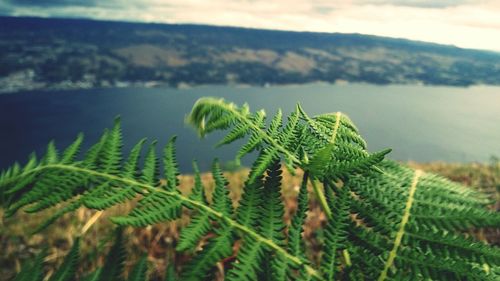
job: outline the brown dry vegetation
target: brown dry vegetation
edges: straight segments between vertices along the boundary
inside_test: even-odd
[[[0,276],[8,280],[18,271],[23,260],[32,257],[44,247],[48,247],[49,254],[46,260],[49,274],[62,262],[62,258],[68,251],[75,236],[80,232],[85,223],[95,215],[95,211],[81,209],[75,214],[66,216],[41,234],[27,235],[41,220],[49,214],[50,210],[44,213],[29,215],[21,212],[14,217],[0,221]],[[175,253],[174,249],[179,236],[179,228],[188,222],[187,210],[186,213],[180,220],[137,229],[128,228],[124,230],[127,238],[128,249],[127,264],[128,268],[144,253],[148,253],[148,259],[150,263],[150,274],[158,279],[162,276],[168,259],[175,261],[178,268],[189,258],[189,254],[183,254]],[[413,167],[440,174],[454,180],[479,189],[489,194],[498,201],[492,208],[499,209],[500,176],[500,165],[498,161],[488,165],[482,164],[408,163]],[[112,226],[107,217],[117,214],[123,214],[133,206],[133,202],[118,206],[104,213],[85,235],[82,244],[82,255],[81,272],[86,272],[103,263],[103,255],[109,248],[113,233]],[[325,220],[325,216],[320,210],[313,194],[311,193],[311,210],[308,214],[304,236],[309,254],[317,261],[320,250],[321,225]],[[285,221],[289,222],[290,216],[296,209],[296,196],[298,192],[301,178],[300,172],[294,177],[285,171],[283,179],[283,194],[286,210]],[[247,170],[225,173],[230,183],[229,188],[233,202],[237,202],[241,194],[241,187],[246,177]],[[476,231],[476,235],[480,238],[488,241],[493,244],[500,245],[500,233],[497,229]],[[193,177],[189,175],[180,176],[181,183],[180,188],[183,193],[188,193],[193,185]],[[214,185],[210,174],[203,174],[202,178],[208,191],[208,197],[211,201],[211,194]],[[218,276],[222,277],[224,273],[224,264],[220,263]],[[232,259],[228,259],[224,263],[229,264]],[[204,244],[201,240],[200,247]]]
[[[158,47],[153,45],[145,44],[141,44],[117,49],[113,52],[122,57],[130,60],[132,64],[139,66],[148,67],[155,67],[159,64],[163,64],[167,66],[176,67],[183,66],[189,63],[182,55],[179,51],[173,49],[169,49]]]

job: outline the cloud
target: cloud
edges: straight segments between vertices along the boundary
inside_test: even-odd
[[[19,16],[69,17],[150,22],[211,24],[286,30],[330,32],[362,33],[457,45],[461,47],[487,49],[500,51],[500,0],[443,0],[439,1],[419,0],[245,0],[96,0],[0,0],[0,14]]]
[[[74,6],[93,7],[98,5],[98,1],[90,0],[6,0],[11,6],[32,7],[49,7]]]
[[[388,5],[409,7],[424,8],[441,8],[454,7],[474,3],[485,2],[480,0],[438,0],[440,1],[432,0],[358,0],[354,2],[361,5]]]

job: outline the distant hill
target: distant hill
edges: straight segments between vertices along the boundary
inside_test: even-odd
[[[399,83],[420,83],[424,84],[464,86],[479,84],[500,85],[500,53],[465,49],[444,45],[356,34],[296,32],[196,25],[151,24],[70,19],[56,19],[0,17],[0,92],[11,92],[34,89],[57,89],[128,86],[132,85],[151,86],[162,84],[177,86],[185,85],[238,83],[258,85],[313,82],[317,81],[334,82],[344,81],[382,84]]]

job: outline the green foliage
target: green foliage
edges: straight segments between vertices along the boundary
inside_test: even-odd
[[[46,249],[44,249],[32,260],[30,260],[24,263],[20,272],[15,278],[14,281],[42,281],[43,279],[43,259],[45,258],[46,254]]]
[[[209,232],[211,227],[210,218],[209,214],[207,212],[203,212],[194,210],[195,214],[191,216],[191,221],[186,227],[182,229],[180,234],[179,243],[176,248],[177,251],[185,251],[190,249],[194,249],[197,245],[198,241]],[[195,173],[195,183],[190,199],[198,201],[208,206],[207,198],[206,200],[205,190],[202,184],[201,179],[199,175],[199,170],[196,161],[193,166]]]
[[[80,239],[76,239],[72,247],[69,252],[66,256],[63,263],[59,268],[49,280],[50,281],[70,281],[75,280],[77,268],[79,264],[79,257]]]
[[[122,154],[122,139],[119,119],[78,161],[76,155],[82,141],[81,136],[60,156],[53,142],[49,143],[46,154],[39,160],[33,155],[25,166],[15,165],[0,174],[0,187],[6,208],[5,216],[12,216],[23,207],[26,212],[37,212],[49,208],[55,208],[54,216],[41,226],[46,227],[62,215],[83,207],[102,211],[139,197],[136,207],[127,215],[110,218],[119,226],[140,227],[178,219],[185,207],[190,215],[190,222],[181,232],[177,250],[190,252],[194,257],[180,270],[179,280],[209,280],[213,278],[216,264],[224,262],[227,280],[493,280],[499,279],[500,249],[463,234],[470,228],[500,227],[500,215],[487,209],[492,200],[485,195],[437,176],[408,168],[383,158],[391,150],[369,153],[366,144],[348,117],[341,113],[325,114],[310,118],[299,105],[284,123],[281,110],[267,124],[264,110],[252,113],[247,105],[240,107],[219,99],[203,98],[195,104],[188,120],[202,135],[218,130],[230,130],[220,143],[227,144],[244,137],[248,139],[236,156],[237,160],[255,149],[258,154],[243,188],[243,193],[235,210],[229,195],[229,185],[222,172],[218,161],[214,161],[212,172],[215,186],[209,203],[195,164],[195,182],[191,194],[183,195],[178,191],[179,174],[173,137],[163,151],[164,172],[160,172],[154,140],[144,154],[145,140],[140,141],[125,158]],[[307,182],[311,182],[328,219],[322,230],[323,239],[320,265],[315,263],[304,248],[302,234],[310,200],[307,189]],[[297,208],[289,224],[285,222],[281,178],[281,159],[289,170],[303,169],[304,175],[297,199]],[[116,239],[103,267],[82,280],[124,280],[123,267],[125,256],[121,234],[119,230]],[[129,280],[143,280],[147,274],[147,262],[142,258],[129,276]],[[61,271],[70,276],[75,257],[74,252],[63,265]],[[40,273],[40,262],[27,266]],[[168,276],[175,280],[176,272],[171,265]]]
[[[104,265],[100,271],[98,281],[120,281],[124,280],[123,273],[124,269],[124,265],[126,257],[126,250],[124,244],[124,240],[122,230],[121,228],[117,228],[115,241],[107,255]]]
[[[176,276],[175,269],[174,265],[171,263],[170,262],[167,266],[165,276],[165,281],[174,281],[178,280]]]
[[[147,263],[147,256],[143,256],[135,265],[132,270],[127,280],[130,281],[143,281],[147,280],[147,268],[148,270]]]

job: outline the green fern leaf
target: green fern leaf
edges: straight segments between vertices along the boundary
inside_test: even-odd
[[[284,207],[282,202],[280,189],[281,185],[281,165],[279,161],[274,160],[273,164],[269,166],[266,177],[263,190],[260,194],[262,196],[261,201],[261,206],[257,221],[259,232],[262,236],[279,246],[283,248],[285,239],[284,234],[285,225],[283,221]],[[234,267],[228,274],[228,280],[256,280],[265,254],[268,257],[272,257],[273,253],[266,250],[265,245],[248,237],[244,237],[243,242],[237,257],[237,262],[234,263]],[[275,256],[270,264],[268,275],[273,276],[285,276],[279,271],[273,270],[284,267],[285,261]]]
[[[191,195],[188,197],[192,200],[194,200],[202,203],[206,205],[208,205],[208,201],[207,201],[204,187],[201,178],[200,173],[197,162],[193,160],[194,181],[194,186],[192,190]]]
[[[200,239],[210,231],[211,227],[210,218],[209,214],[205,213],[199,213],[191,218],[190,223],[186,227],[182,229],[179,239],[179,243],[176,248],[177,251],[185,251],[189,249],[194,249]]]
[[[331,190],[328,186],[325,185],[326,197],[331,210],[334,215],[333,219],[329,219],[325,228],[325,238],[323,255],[321,259],[321,267],[325,280],[335,280],[334,278],[338,272],[340,263],[339,252],[346,250],[346,242],[348,235],[348,227],[350,226],[349,209],[349,191],[347,187],[337,188],[335,199]]]
[[[145,157],[143,171],[142,169],[142,174],[141,178],[142,182],[155,186],[158,185],[159,177],[159,169],[158,160],[156,156],[156,146],[157,142],[153,141],[149,147]]]
[[[177,137],[172,137],[166,146],[164,150],[164,157],[165,175],[167,182],[166,190],[171,191],[177,191],[177,186],[179,185],[179,181],[178,177],[179,173],[178,166],[176,158],[176,154],[174,145]]]
[[[79,260],[80,239],[79,241],[78,237],[73,243],[73,245],[68,254],[66,255],[63,263],[49,280],[50,281],[70,281],[75,280],[75,277]]]
[[[122,142],[122,138],[120,118],[116,118],[114,126],[110,131],[105,143],[104,143],[102,148],[99,152],[98,160],[98,165],[101,167],[103,172],[108,173],[115,175],[119,175],[120,171],[122,156],[121,150],[123,145]]]
[[[246,226],[256,228],[259,221],[258,221],[260,214],[260,206],[262,206],[263,190],[263,181],[261,176],[260,178],[251,182],[247,180],[244,185],[241,199],[240,199],[238,208],[236,211],[236,219],[239,224]]]
[[[101,271],[102,273],[102,268],[98,268],[98,269],[91,273],[85,276],[80,280],[84,281],[98,281],[100,277]]]
[[[147,195],[139,201],[136,207],[126,216],[120,216],[112,217],[110,220],[114,223],[121,226],[127,226],[142,227],[155,224],[161,222],[174,220],[181,216],[181,212],[182,202],[176,198],[164,193],[158,192],[154,192]]]
[[[46,153],[44,157],[41,161],[41,163],[48,165],[49,164],[53,164],[58,162],[58,158],[59,158],[57,149],[56,149],[54,141],[53,140],[49,142]]]
[[[147,259],[147,255],[142,256],[139,260],[134,266],[131,272],[128,277],[127,281],[147,281],[147,274],[148,266]]]
[[[142,149],[146,140],[147,139],[143,138],[134,146],[130,152],[130,153],[127,160],[124,165],[123,170],[123,176],[127,177],[128,178],[137,178],[137,177],[140,173],[140,169],[139,160],[141,155]]]
[[[105,262],[103,267],[99,274],[99,278],[98,281],[119,281],[124,280],[123,275],[126,253],[124,246],[124,242],[123,233],[121,228],[117,228],[115,232],[115,240],[105,259]]]
[[[80,208],[82,204],[81,200],[77,199],[75,200],[67,203],[63,206],[62,206],[49,217],[46,219],[35,228],[32,233],[36,233],[40,232],[48,227],[60,218],[66,214],[71,213],[75,211]]]
[[[342,113],[324,114],[310,118],[299,105],[284,123],[281,110],[266,124],[264,111],[251,113],[247,105],[240,107],[222,100],[209,98],[197,101],[188,120],[196,127],[201,135],[217,130],[231,130],[221,143],[227,144],[243,137],[249,137],[238,153],[237,160],[255,149],[259,153],[246,181],[238,208],[234,212],[228,184],[216,160],[211,168],[216,187],[208,204],[197,167],[192,195],[186,196],[178,191],[179,175],[174,146],[175,138],[171,139],[164,149],[165,185],[161,185],[155,143],[150,146],[142,164],[140,158],[144,140],[135,145],[123,163],[121,130],[118,118],[113,128],[105,131],[97,143],[86,152],[80,162],[76,159],[82,140],[81,136],[60,155],[52,142],[48,145],[47,152],[39,162],[34,154],[23,168],[19,163],[0,173],[1,205],[7,206],[6,215],[10,216],[23,207],[26,212],[37,212],[58,205],[53,214],[41,227],[46,227],[58,218],[81,207],[104,210],[139,197],[139,201],[129,215],[110,219],[118,225],[144,226],[179,218],[185,206],[191,216],[190,224],[182,231],[178,250],[191,250],[200,244],[200,248],[182,270],[181,280],[205,280],[213,278],[215,263],[232,258],[233,248],[237,249],[236,260],[229,268],[227,279],[232,280],[335,280],[467,280],[495,280],[499,278],[500,256],[498,247],[488,245],[464,234],[472,228],[499,227],[500,215],[487,207],[493,202],[488,196],[437,176],[408,168],[391,161],[383,160],[389,149],[370,154],[366,149],[366,144],[349,118]],[[307,183],[310,179],[328,220],[318,235],[318,241],[325,241],[319,269],[308,258],[302,242],[302,232],[308,207]],[[278,159],[282,159],[288,170],[303,169],[304,176],[297,200],[298,206],[287,232],[284,220],[284,208],[281,196],[281,165]],[[95,280],[122,280],[124,252],[118,237],[102,269],[88,278]],[[318,179],[323,183],[324,191],[315,184]],[[198,243],[207,235],[207,243]]]
[[[75,159],[80,150],[84,137],[82,133],[80,133],[72,144],[69,145],[64,151],[61,157],[60,163],[63,164],[67,164],[72,163]]]
[[[198,211],[191,219],[189,224],[181,230],[179,239],[179,243],[176,248],[177,251],[184,251],[195,248],[198,242],[211,228],[210,217],[208,213]],[[197,165],[195,161],[193,164],[193,168],[195,172],[195,185],[191,194],[190,197],[191,200],[195,200],[205,205],[208,205],[203,186],[201,180],[200,173]]]
[[[44,259],[48,250],[44,249],[32,260],[26,261],[23,265],[20,272],[15,277],[14,281],[43,281],[43,267]]]
[[[165,281],[176,281],[178,280],[176,276],[175,267],[173,263],[168,263],[167,266],[165,274]]]
[[[105,129],[98,142],[91,147],[85,154],[83,161],[83,165],[84,167],[93,168],[97,168],[97,162],[99,159],[100,155],[105,148],[105,144],[106,144],[110,133],[108,129]]]
[[[230,256],[232,253],[233,236],[230,229],[228,227],[216,231],[217,237],[210,239],[200,252],[196,254],[190,262],[185,266],[180,278],[180,280],[194,281],[195,280],[210,280],[212,276],[211,270],[215,264],[225,257]]]
[[[284,235],[285,224],[283,220],[284,212],[283,200],[282,200],[280,191],[281,185],[282,174],[280,162],[275,160],[268,170],[264,185],[262,203],[261,208],[261,212],[259,220],[259,226],[261,235],[272,241],[279,246],[283,246],[285,238]]]
[[[231,217],[233,213],[233,209],[232,202],[229,196],[229,191],[227,187],[228,182],[223,175],[217,158],[212,165],[212,175],[215,182],[215,186],[213,196],[213,209],[219,212],[224,216]]]
[[[239,250],[237,257],[237,262],[234,263],[233,269],[228,272],[227,278],[229,281],[234,280],[242,281],[249,280],[258,280],[258,273],[260,269],[260,264],[264,257],[264,249],[260,243],[250,238],[245,238],[242,243],[243,245]]]
[[[309,179],[309,175],[306,171],[303,176],[302,182],[297,199],[297,209],[292,219],[291,224],[288,231],[288,246],[290,253],[294,255],[303,259],[305,258],[304,253],[302,233],[304,228],[304,224],[307,214],[309,200],[308,199],[307,183]]]

